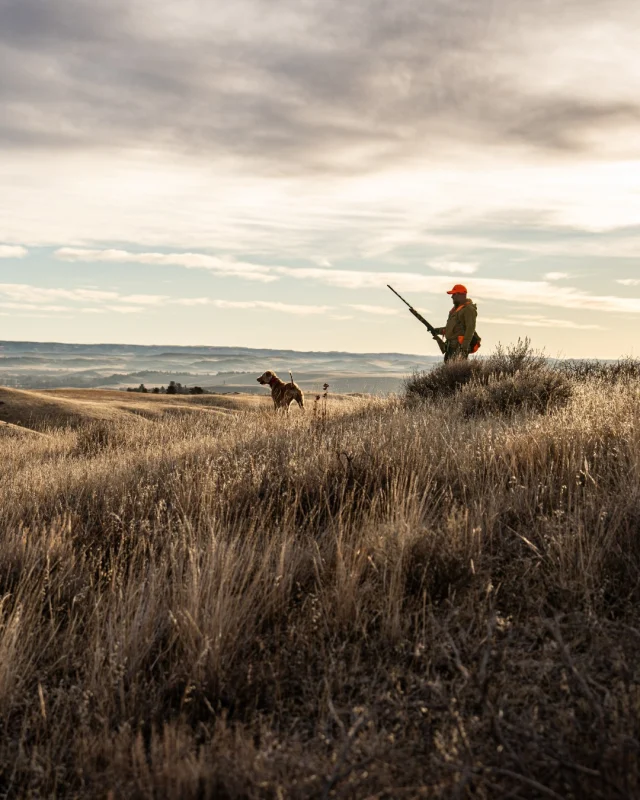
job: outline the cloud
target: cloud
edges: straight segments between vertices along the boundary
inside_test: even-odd
[[[133,295],[120,296],[119,301],[126,304],[136,304],[146,306],[153,306],[164,305],[168,302],[171,302],[171,298],[163,295],[153,295],[135,294]]]
[[[169,296],[149,295],[124,295],[114,291],[104,291],[80,288],[76,289],[65,289],[45,287],[40,287],[28,284],[16,284],[2,283],[0,287],[0,296],[5,296],[14,301],[41,304],[49,302],[53,299],[74,302],[93,302],[102,304],[115,301],[128,305],[132,304],[141,305],[160,305],[170,301]]]
[[[66,289],[46,288],[23,284],[0,284],[0,307],[16,309],[43,310],[54,312],[104,313],[109,311],[121,314],[142,313],[150,309],[171,305],[191,307],[209,306],[221,309],[252,310],[265,310],[300,316],[324,314],[331,310],[332,306],[295,304],[273,301],[258,300],[236,301],[204,297],[186,298],[172,298],[167,296],[138,294],[122,295],[117,292],[82,289]],[[51,305],[51,299],[67,300],[71,305]],[[80,307],[71,304],[88,302],[96,303],[95,307],[84,305]]]
[[[477,247],[544,251],[571,251],[571,242],[538,229],[524,242],[499,232],[461,232],[438,239],[438,232],[455,221],[462,228],[497,211],[513,215],[530,208],[547,213],[545,225],[616,226],[637,221],[639,107],[634,26],[640,19],[640,7],[632,0],[594,0],[564,3],[562,13],[529,0],[458,0],[418,3],[414,0],[301,3],[294,0],[239,0],[221,14],[199,0],[140,0],[134,4],[119,0],[5,0],[0,5],[0,101],[4,112],[0,126],[1,236],[8,241],[49,244],[75,243],[64,258],[109,261],[96,243],[129,242],[120,253],[141,248],[195,249],[323,260],[322,267],[369,252],[382,254],[428,242],[435,260]],[[174,254],[180,265],[262,283],[274,277],[239,259],[193,261],[187,253]],[[122,263],[171,263],[172,253],[130,253]],[[581,246],[608,255],[607,242],[590,241]],[[466,265],[464,253],[452,260]]]
[[[474,274],[478,269],[478,263],[466,263],[462,262],[441,260],[437,262],[433,260],[429,262],[429,267],[435,271],[451,274],[468,275]]]
[[[60,4],[31,0],[6,0],[0,8],[0,52],[4,68],[0,99],[7,112],[0,128],[0,143],[9,148],[96,149],[135,147],[142,139],[149,148],[218,158],[221,154],[279,174],[358,172],[414,152],[432,158],[463,141],[494,149],[510,145],[568,155],[600,147],[607,132],[639,122],[632,71],[636,41],[631,34],[639,15],[634,0],[599,0],[564,4],[562,15],[542,4],[533,8],[528,0],[430,2],[357,0],[347,5],[334,0],[314,4],[280,0],[276,5],[260,0],[238,0],[222,14],[195,0],[185,0],[178,9],[172,0],[142,0],[134,5],[120,0],[67,0]],[[596,46],[605,55],[595,63],[588,57]]]
[[[55,312],[103,313],[107,311],[123,314],[143,313],[151,308],[170,306],[200,307],[207,306],[222,309],[251,310],[265,310],[300,316],[321,315],[330,311],[332,307],[327,305],[317,305],[295,304],[275,301],[255,300],[237,301],[205,297],[177,298],[161,295],[130,294],[124,295],[117,292],[83,289],[68,289],[46,288],[23,284],[0,284],[0,307],[20,309],[44,310]],[[67,306],[50,304],[52,299],[69,301]],[[95,307],[84,305],[89,302],[94,303]],[[73,305],[73,303],[83,303],[82,307]]]
[[[324,314],[331,309],[331,306],[321,305],[300,305],[278,302],[254,300],[252,301],[240,301],[212,300],[211,305],[221,309],[237,309],[241,310],[256,309],[264,309],[276,312],[301,316],[312,315],[320,315]]]
[[[476,278],[468,287],[473,298],[516,303],[533,304],[579,310],[640,313],[640,298],[633,298],[604,295],[593,295],[573,287],[559,286],[547,281],[523,281],[493,278]],[[441,277],[422,275],[418,273],[380,272],[345,270],[323,270],[315,268],[290,268],[276,267],[278,273],[302,280],[311,280],[337,287],[350,289],[383,288],[390,283],[402,293],[409,291],[444,295],[451,281]]]
[[[559,272],[549,272],[544,275],[544,279],[547,281],[558,281],[563,280],[570,277],[569,273]]]
[[[22,246],[8,245],[0,245],[0,259],[16,258],[20,259],[26,257],[28,254],[28,249]]]
[[[508,315],[510,316],[497,318],[493,317],[482,317],[482,324],[494,324],[509,325],[516,331],[521,327],[551,328],[564,330],[568,329],[585,330],[604,330],[602,326],[595,324],[584,324],[564,319],[555,319],[532,315]]]
[[[239,277],[246,280],[266,282],[277,280],[274,276],[270,275],[267,267],[204,254],[192,253],[137,253],[116,249],[96,250],[64,247],[57,250],[54,255],[58,260],[74,262],[93,263],[133,263],[156,266],[177,266],[189,269],[205,269],[220,275]]]
[[[183,298],[175,300],[175,304],[185,306],[210,306],[221,309],[252,310],[266,310],[295,315],[318,315],[326,313],[332,307],[323,305],[301,305],[272,301],[255,300],[237,301],[202,297],[198,298]]]
[[[121,314],[134,314],[141,313],[146,309],[143,307],[130,306],[114,305],[109,305],[104,307],[108,311]]]
[[[399,315],[400,312],[396,309],[384,306],[360,304],[350,304],[349,307],[362,312],[370,314],[386,316],[394,316]]]
[[[35,311],[56,313],[57,312],[68,312],[69,308],[66,306],[20,302],[4,302],[0,302],[0,308],[21,311]]]
[[[98,301],[118,299],[120,296],[118,292],[93,289],[87,289],[79,288],[81,289],[65,290],[63,295],[71,299],[78,299],[92,301]],[[32,292],[36,287],[29,287]],[[40,291],[49,291],[47,290],[37,290]]]
[[[640,279],[634,279],[629,278],[625,279],[618,279],[616,282],[619,284],[626,286],[640,286]]]
[[[194,307],[200,306],[211,305],[213,301],[207,297],[197,297],[195,298],[180,298],[174,301],[178,305]]]
[[[326,314],[332,307],[259,300],[236,301],[204,297],[186,298],[172,298],[166,295],[128,294],[90,289],[67,289],[47,288],[18,284],[0,284],[0,295],[10,301],[37,304],[63,300],[80,303],[86,306],[87,302],[105,306],[112,310],[118,307],[121,313],[134,313],[125,309],[129,307],[139,311],[145,308],[160,307],[173,304],[192,307],[211,306],[223,309],[263,309],[298,315]],[[640,313],[640,298],[592,294],[574,287],[557,285],[558,275],[552,272],[553,279],[533,281],[495,278],[474,278],[469,287],[470,295],[476,299],[589,311]],[[288,267],[251,264],[252,269],[259,270],[259,274],[272,280],[287,278],[310,281],[342,289],[385,289],[390,282],[403,293],[409,292],[442,295],[450,288],[450,278],[443,276],[426,275],[418,273],[336,269],[315,267]],[[368,304],[348,304],[352,308],[364,313],[389,316],[396,315],[400,312],[391,306]],[[122,251],[87,251],[98,254],[99,261],[106,252],[108,260],[120,260]],[[199,263],[212,257],[195,253],[186,254],[190,263]],[[621,279],[625,285],[635,285],[635,279]],[[167,258],[176,264],[180,257],[169,254]],[[147,257],[165,254],[140,254]],[[153,263],[153,258],[142,263]]]
[[[12,319],[54,319],[58,320],[62,318],[65,319],[69,319],[73,316],[69,314],[60,315],[59,313],[38,313],[15,311],[11,312],[0,312],[0,317],[8,317]]]

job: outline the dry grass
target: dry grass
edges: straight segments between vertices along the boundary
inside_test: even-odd
[[[55,426],[83,427],[88,423],[131,422],[131,418],[156,420],[169,416],[207,413],[216,415],[228,413],[266,410],[272,406],[269,396],[233,395],[211,395],[189,396],[142,394],[111,390],[71,389],[41,391],[28,391],[0,387],[0,423],[18,424],[32,429],[41,430]]]
[[[0,788],[6,797],[42,796],[184,798],[635,797],[640,793],[640,383],[632,378],[615,387],[597,375],[573,380],[563,407],[468,417],[464,391],[424,403],[365,399],[328,403],[326,411],[282,418],[269,413],[164,415],[151,422],[130,414],[46,431],[46,436],[0,438]]]
[[[154,394],[150,392],[146,394],[104,389],[71,389],[47,390],[42,392],[42,396],[71,399],[87,402],[94,402],[123,409],[127,409],[141,405],[160,409],[164,407],[205,409],[210,408],[240,411],[268,409],[272,407],[269,391],[257,395],[232,393],[226,394],[180,395]]]

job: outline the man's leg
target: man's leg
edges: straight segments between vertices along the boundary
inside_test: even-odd
[[[447,342],[446,350],[444,355],[444,359],[445,363],[451,360],[462,359],[468,359],[468,353],[460,347],[460,345],[456,342]]]

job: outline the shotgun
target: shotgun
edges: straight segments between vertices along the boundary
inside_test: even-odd
[[[411,313],[427,328],[438,345],[441,352],[445,354],[447,349],[446,345],[442,338],[439,335],[435,328],[410,305],[399,293],[394,290],[392,286],[387,285],[390,290],[404,303],[408,306]]]

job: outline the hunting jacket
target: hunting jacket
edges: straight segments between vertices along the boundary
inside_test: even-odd
[[[470,347],[471,340],[476,329],[477,307],[471,299],[467,299],[464,303],[450,310],[446,326],[441,330],[448,343],[459,345],[464,349],[468,351]]]

